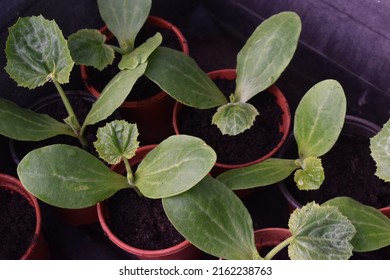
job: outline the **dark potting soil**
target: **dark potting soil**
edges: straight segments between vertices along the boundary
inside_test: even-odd
[[[211,109],[201,110],[185,106],[183,106],[180,113],[179,128],[180,133],[192,135],[202,139],[216,151],[217,155],[217,162],[225,164],[241,164],[253,161],[265,155],[275,148],[282,138],[282,134],[279,130],[279,125],[282,119],[282,111],[276,103],[275,98],[271,93],[264,91],[249,100],[249,103],[256,107],[259,113],[255,120],[254,125],[249,129],[238,135],[234,136],[223,135],[216,125],[212,124],[212,117],[216,111],[216,108]],[[222,92],[228,97],[234,91],[235,85],[235,81],[221,80],[215,80],[215,82]]]
[[[362,203],[379,209],[390,205],[390,183],[386,183],[375,176],[376,165],[370,154],[369,145],[369,139],[358,136],[353,137],[349,136],[341,135],[335,146],[325,155],[322,157],[322,161],[325,173],[325,179],[323,184],[319,190],[311,191],[300,191],[293,185],[293,178],[291,175],[288,180],[288,188],[296,199],[303,204],[314,200],[318,203],[322,203],[332,198],[339,196],[348,196]]]
[[[172,225],[165,214],[160,199],[150,199],[143,197],[139,197],[136,192],[130,189],[125,189],[118,192],[108,200],[107,209],[109,217],[108,222],[111,231],[120,239],[131,246],[142,249],[151,250],[165,249],[178,244],[185,240],[176,230]]]
[[[23,196],[16,192],[0,188],[0,240],[1,238],[0,247],[0,259],[7,260],[16,259],[20,259],[24,254],[33,240],[36,224],[36,219],[34,209]]]
[[[163,40],[161,46],[169,47],[170,48],[181,51],[181,46],[176,35],[173,31],[155,26],[146,25],[142,28],[137,36],[135,43],[135,47],[145,42],[149,38],[153,36],[158,32],[162,34]],[[119,73],[118,65],[120,61],[120,57],[117,53],[113,63],[101,71],[98,70],[92,67],[88,67],[88,79],[87,83],[94,86],[96,90],[97,90],[101,93],[104,88],[115,75]],[[156,84],[143,75],[136,82],[126,100],[129,101],[137,101],[144,100],[157,94],[162,91]]]

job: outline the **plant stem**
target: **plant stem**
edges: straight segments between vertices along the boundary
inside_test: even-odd
[[[285,247],[289,245],[293,239],[293,236],[291,236],[280,243],[271,250],[264,258],[264,260],[270,260],[280,251]]]
[[[108,44],[106,45],[109,46],[111,48],[116,52],[122,55],[124,55],[129,52],[127,50],[123,50],[122,48],[112,45]]]
[[[127,158],[123,157],[122,159],[124,163],[126,169],[127,175],[127,180],[131,188],[132,187],[140,197],[143,197],[142,193],[139,190],[135,185],[134,182],[134,176],[132,171],[131,168],[130,164]]]

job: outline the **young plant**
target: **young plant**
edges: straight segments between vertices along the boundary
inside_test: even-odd
[[[10,77],[16,81],[18,85],[32,90],[49,82],[54,84],[68,113],[68,117],[64,119],[64,124],[45,114],[41,114],[22,108],[11,102],[0,98],[0,134],[21,141],[38,141],[62,134],[68,135],[78,138],[83,147],[88,146],[84,133],[87,126],[95,124],[109,117],[124,101],[138,78],[143,75],[147,64],[145,59],[160,41],[158,36],[140,46],[140,50],[123,62],[123,70],[110,81],[103,91],[101,96],[94,104],[82,124],[78,120],[71,105],[64,92],[61,85],[69,82],[69,77],[74,64],[69,51],[67,42],[57,24],[40,16],[31,16],[33,17],[20,18],[15,25],[10,28],[5,50],[7,59],[7,64],[5,68]]]
[[[388,120],[378,134],[370,139],[370,146],[371,154],[376,163],[376,171],[375,175],[386,182],[390,182],[390,120]]]
[[[237,56],[237,64],[236,69],[237,75],[235,92],[231,94],[228,100],[215,84],[199,67],[193,59],[179,52],[167,48],[159,47],[149,58],[149,66],[144,75],[152,80],[171,96],[183,104],[199,109],[218,108],[212,119],[212,123],[216,125],[223,134],[236,135],[250,128],[259,114],[256,108],[247,101],[273,84],[279,77],[291,60],[296,49],[301,29],[301,24],[299,16],[292,12],[284,12],[273,16],[266,20],[257,27]]]
[[[60,144],[43,147],[35,150],[26,155],[18,165],[17,172],[22,183],[28,191],[41,200],[49,204],[63,208],[82,208],[90,206],[108,198],[121,189],[131,188],[141,195],[150,198],[155,199],[173,196],[186,191],[198,183],[211,169],[216,161],[216,153],[201,140],[195,137],[182,135],[169,137],[148,153],[138,166],[137,170],[133,172],[128,160],[134,156],[139,144],[137,140],[138,132],[136,125],[116,120],[97,130],[97,140],[94,144],[101,158],[110,164],[117,164],[123,160],[126,170],[126,175],[118,174],[108,168],[105,164],[89,153],[77,147]]]
[[[346,97],[340,84],[334,80],[325,80],[313,86],[304,96],[299,103],[295,113],[294,126],[294,135],[298,148],[298,159],[289,159],[271,158],[257,164],[248,167],[240,168],[228,171],[218,176],[218,179],[233,190],[252,188],[260,186],[267,186],[283,180],[295,171],[294,179],[297,185],[300,190],[314,190],[319,188],[324,180],[325,176],[320,157],[329,151],[336,142],[341,132],[344,123],[346,112]]]

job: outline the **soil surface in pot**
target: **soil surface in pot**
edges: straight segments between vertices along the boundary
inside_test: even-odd
[[[276,103],[276,99],[271,93],[264,91],[249,100],[249,103],[255,106],[259,113],[252,127],[239,135],[233,136],[223,135],[216,125],[212,124],[212,118],[217,108],[201,110],[185,106],[182,107],[178,123],[180,134],[189,134],[201,138],[217,152],[217,162],[225,164],[241,164],[253,161],[265,155],[275,148],[282,138],[282,134],[279,130],[279,125],[282,118],[282,112],[280,108]],[[222,92],[227,96],[234,92],[235,86],[235,81],[231,81],[218,79],[214,81]]]
[[[167,47],[181,51],[181,46],[176,35],[172,30],[150,25],[147,25],[142,28],[137,36],[135,43],[135,47],[145,42],[149,38],[153,36],[158,32],[162,34],[163,40],[161,46]],[[100,71],[92,67],[88,67],[88,79],[87,83],[92,85],[101,93],[104,88],[109,82],[119,71],[118,66],[121,56],[117,54],[112,65],[108,65],[104,70]],[[158,85],[151,81],[143,74],[136,82],[126,100],[129,101],[138,101],[143,100],[158,94],[161,90]],[[113,38],[112,40],[116,42]]]
[[[36,218],[34,209],[23,196],[16,192],[0,188],[0,236],[1,240],[0,245],[0,259],[7,260],[15,259],[20,259],[24,254],[30,245],[33,239],[36,225]]]
[[[185,239],[177,232],[168,219],[163,209],[161,199],[154,199],[142,198],[137,195],[136,192],[130,189],[123,189],[118,192],[108,200],[106,207],[109,215],[108,224],[112,232],[120,239],[131,246],[142,249],[149,250],[156,250],[169,248],[182,242]]]

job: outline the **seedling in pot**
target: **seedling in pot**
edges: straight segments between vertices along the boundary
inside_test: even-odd
[[[108,118],[124,101],[138,78],[143,75],[147,64],[145,59],[150,53],[154,45],[159,44],[160,40],[153,39],[140,48],[133,56],[133,62],[126,60],[131,63],[131,67],[124,66],[124,69],[113,78],[104,89],[101,96],[94,104],[82,124],[80,124],[63,90],[61,85],[69,82],[69,77],[74,64],[69,51],[67,42],[57,24],[40,16],[31,16],[33,17],[20,18],[16,24],[9,29],[9,35],[6,45],[7,64],[5,69],[12,79],[16,81],[18,85],[32,90],[49,82],[54,84],[61,98],[69,116],[62,123],[45,114],[39,114],[29,110],[21,108],[15,104],[4,99],[0,99],[0,134],[21,141],[38,141],[62,134],[78,138],[82,146],[86,148],[87,144],[84,133],[87,126],[95,124]]]
[[[384,125],[380,132],[376,135],[370,139],[370,146],[371,154],[376,163],[377,169],[375,175],[386,182],[390,182],[390,119]]]
[[[94,144],[101,158],[109,164],[117,164],[123,160],[126,170],[126,175],[117,174],[98,159],[89,153],[77,147],[60,144],[48,146],[34,150],[25,156],[19,164],[17,170],[19,178],[28,191],[41,200],[55,206],[63,208],[84,208],[95,204],[110,197],[120,189],[131,188],[143,196],[154,199],[173,196],[186,191],[198,183],[211,169],[216,161],[216,153],[201,140],[195,137],[183,135],[169,137],[148,153],[133,173],[128,160],[134,156],[139,144],[137,139],[138,133],[136,125],[122,121],[116,120],[99,129],[97,133],[97,140]]]
[[[298,105],[295,115],[294,126],[294,136],[298,146],[298,159],[289,159],[271,158],[249,167],[240,168],[228,171],[218,176],[218,179],[233,190],[251,188],[270,185],[283,180],[295,171],[294,179],[297,185],[300,190],[314,190],[319,188],[324,180],[325,176],[320,157],[329,151],[336,142],[341,132],[344,123],[346,112],[346,98],[343,90],[340,84],[334,80],[325,80],[313,86],[304,96]]]
[[[178,101],[188,106],[200,109],[218,108],[212,119],[212,123],[218,126],[222,134],[237,135],[250,128],[253,124],[257,115],[261,114],[254,106],[249,103],[250,99],[270,86],[276,81],[290,62],[297,47],[299,35],[301,30],[301,24],[299,16],[292,12],[284,12],[273,16],[266,20],[257,27],[237,56],[237,64],[236,69],[237,75],[235,92],[231,94],[228,100],[216,85],[200,68],[193,59],[177,51],[162,47],[158,48],[149,58],[149,66],[145,73],[146,76],[157,84],[166,92]]]

